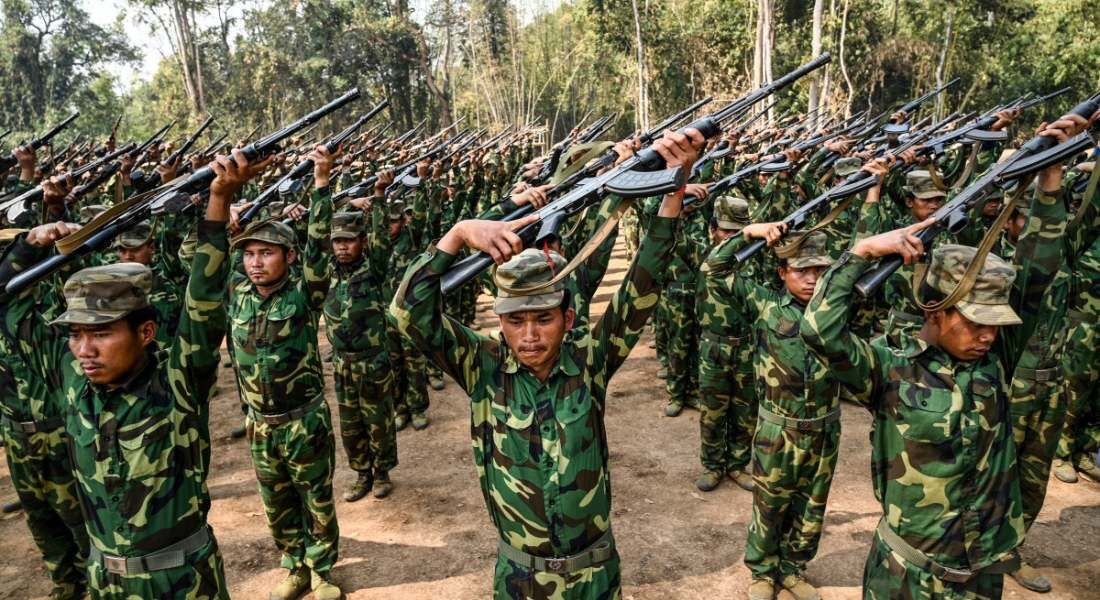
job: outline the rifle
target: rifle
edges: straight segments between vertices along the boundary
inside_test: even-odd
[[[996,111],[989,111],[979,118],[929,141],[921,152],[923,154],[933,153],[937,155],[943,154],[948,146],[957,142],[967,143],[1005,141],[1007,137],[1007,132],[988,130],[997,122]],[[1066,87],[1046,95],[1034,98],[1010,107],[1025,110],[1066,93],[1070,88]]]
[[[246,144],[251,141],[251,140],[256,134],[260,130],[261,125],[257,125],[242,139],[242,143]]]
[[[57,247],[61,253],[46,258],[7,282],[6,289],[9,293],[18,293],[76,259],[105,246],[119,234],[150,217],[167,212],[177,212],[191,205],[190,196],[208,188],[217,175],[208,165],[186,176],[143,194],[137,195],[94,219],[82,229],[58,241]],[[360,97],[357,87],[352,89],[325,105],[242,149],[244,156],[251,161],[277,151],[282,141]]]
[[[209,116],[188,139],[161,163],[165,165],[173,165],[183,157],[190,149],[194,144],[200,135],[211,125],[214,120],[212,116]],[[145,184],[147,188],[157,187],[161,182],[161,174],[155,171],[149,175],[149,181]]]
[[[207,147],[199,153],[199,156],[204,157],[209,156],[217,150],[227,137],[229,133],[224,133],[216,139]]]
[[[41,136],[33,139],[23,146],[29,147],[33,151],[48,143],[51,139],[67,127],[79,116],[80,112],[75,112]],[[0,157],[0,172],[3,172],[18,164],[18,161],[13,150],[7,157]]]
[[[371,191],[379,175],[375,173],[363,180],[346,188],[331,198],[335,208],[346,198],[357,198]],[[418,162],[435,157],[453,142],[444,140],[423,153],[412,158],[392,168],[395,173],[402,173],[415,166]],[[397,176],[394,181],[399,181]]]
[[[297,164],[280,179],[261,192],[244,213],[239,217],[238,222],[244,228],[256,215],[278,192],[281,186],[287,182],[296,180],[304,176],[315,166],[312,159],[306,158]],[[384,100],[358,119],[344,130],[334,135],[324,145],[329,153],[334,153],[359,129],[388,105],[388,100]]]
[[[662,158],[649,146],[601,174],[592,177],[536,211],[529,205],[521,207],[504,219],[509,220],[520,218],[534,211],[540,217],[539,221],[515,231],[527,247],[557,237],[557,229],[569,218],[599,201],[602,195],[609,192],[628,198],[644,197],[673,191],[682,187],[686,175],[680,167],[667,168]],[[721,123],[750,109],[754,105],[780,90],[789,86],[802,77],[830,62],[831,56],[826,52],[808,63],[679,129],[696,129],[706,140],[721,134]],[[445,293],[455,289],[473,278],[494,262],[485,252],[477,252],[455,263],[441,278],[441,289]],[[681,118],[683,111],[673,117]],[[663,128],[668,126],[664,122],[659,125]]]
[[[42,183],[0,204],[0,213],[9,214],[9,222],[13,222],[19,214],[33,203],[42,198],[43,194]],[[65,174],[75,180],[84,174],[97,168],[101,165],[113,160],[129,152],[135,147],[132,142],[130,145],[85,164]],[[17,213],[10,212],[18,208]]]
[[[936,96],[957,83],[961,80],[958,76],[950,81],[903,105],[899,110],[906,113],[906,115],[910,115],[921,107],[926,102],[930,99]],[[894,119],[892,117],[889,122],[894,123]]]
[[[984,199],[994,186],[1009,187],[1012,181],[1063,161],[1095,144],[1086,131],[1062,144],[1057,144],[1055,138],[1036,135],[1023,145],[1008,159],[994,165],[976,180],[933,214],[935,222],[916,234],[927,251],[938,234],[945,230],[957,233],[968,226],[970,210]],[[856,283],[855,288],[862,297],[869,297],[895,271],[904,263],[899,255],[890,255],[880,259],[878,265],[863,275]],[[1070,113],[1087,119],[1100,108],[1100,93],[1096,93],[1071,109]]]
[[[13,130],[9,128],[1,134],[0,135],[0,141],[1,141],[11,134]]]
[[[110,179],[121,167],[121,163],[117,161],[113,161],[98,171],[87,181],[74,187],[70,194],[73,200],[78,200],[91,191]]]

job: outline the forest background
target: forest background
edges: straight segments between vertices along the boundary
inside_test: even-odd
[[[233,140],[258,126],[267,131],[358,85],[369,100],[390,98],[389,116],[399,132],[427,117],[431,130],[465,116],[467,124],[498,130],[508,124],[546,124],[546,139],[556,140],[586,115],[619,114],[613,135],[625,135],[707,95],[725,100],[785,72],[823,50],[833,53],[833,63],[809,83],[786,93],[776,111],[824,108],[821,114],[885,110],[955,76],[961,79],[935,110],[982,110],[1030,91],[1038,94],[1071,85],[1075,91],[1041,112],[1050,115],[1100,88],[1100,13],[1094,0],[341,0],[115,0],[114,4],[91,0],[0,0],[0,131],[12,127],[22,140],[77,109],[83,114],[66,136],[106,134],[121,114],[120,139],[142,138],[174,118],[180,139],[208,114],[218,119],[211,135],[228,132]],[[162,53],[148,77],[133,76],[150,54],[149,39],[157,40]],[[1035,124],[1043,115],[1029,115],[1025,124]],[[333,117],[346,124],[350,113]],[[321,125],[335,130],[339,121]]]

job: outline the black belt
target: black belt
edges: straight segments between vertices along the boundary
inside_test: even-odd
[[[1020,378],[1037,382],[1045,382],[1055,380],[1061,376],[1062,370],[1060,366],[1056,366],[1051,368],[1039,369],[1032,369],[1021,367],[1017,367],[1014,373],[1014,377],[1020,377]]]
[[[208,526],[204,526],[198,531],[181,540],[166,547],[143,556],[131,557],[123,557],[106,554],[93,545],[89,549],[89,561],[100,564],[108,573],[123,576],[127,576],[179,567],[186,564],[186,554],[202,549],[212,537]]]
[[[542,572],[561,573],[573,572],[599,564],[611,559],[614,554],[614,540],[610,528],[595,542],[578,554],[564,557],[540,557],[529,554],[512,546],[503,540],[498,541],[498,555],[503,557],[524,568]]]
[[[790,429],[800,431],[816,431],[824,429],[825,425],[838,421],[841,415],[841,410],[839,406],[829,413],[821,417],[806,419],[800,419],[779,415],[759,406],[757,410],[757,416],[760,420],[777,425],[785,429]]]
[[[732,346],[739,346],[747,342],[752,340],[752,333],[739,336],[726,335],[722,335],[709,331],[703,331],[701,335],[702,339],[716,343],[725,344]]]
[[[929,572],[942,581],[953,583],[964,583],[981,574],[1003,574],[1017,571],[1020,565],[1019,555],[1014,555],[1009,559],[995,563],[977,571],[966,569],[948,567],[937,562],[928,557],[925,553],[907,543],[902,537],[892,530],[884,518],[879,523],[876,530],[880,538],[893,552],[918,569]]]
[[[382,350],[376,349],[352,352],[334,351],[334,355],[343,361],[350,362],[357,361],[372,357],[372,356],[377,354]]]
[[[51,432],[64,426],[65,420],[61,417],[54,417],[39,421],[17,421],[3,414],[0,418],[5,425],[15,432],[29,435],[41,432]]]
[[[265,414],[261,413],[248,406],[248,412],[253,421],[259,422],[263,422],[268,425],[277,426],[297,420],[301,418],[314,409],[324,404],[324,395],[319,395],[316,399],[302,406],[283,413],[273,414]]]

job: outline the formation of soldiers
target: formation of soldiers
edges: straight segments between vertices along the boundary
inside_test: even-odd
[[[185,154],[160,141],[118,155],[115,139],[48,154],[31,143],[13,148],[1,198],[7,216],[0,281],[9,284],[51,258],[54,245],[100,230],[133,202],[208,168],[210,183],[180,209],[135,224],[67,268],[0,295],[0,406],[10,474],[54,586],[51,598],[228,598],[222,557],[209,522],[210,407],[224,343],[233,370],[249,448],[270,531],[287,573],[270,598],[342,598],[331,572],[340,548],[333,484],[336,444],[321,363],[332,361],[342,447],[357,480],[342,496],[348,502],[393,494],[398,430],[428,428],[429,388],[442,389],[444,373],[469,396],[474,460],[489,516],[500,537],[492,593],[499,598],[619,598],[622,578],[612,529],[609,457],[604,424],[608,383],[651,323],[672,418],[688,407],[700,410],[700,491],[711,491],[728,479],[753,495],[744,560],[751,574],[750,600],[770,600],[783,589],[799,600],[819,598],[803,571],[818,549],[840,438],[842,399],[860,404],[873,414],[871,481],[883,511],[864,570],[865,598],[1000,598],[1005,572],[1036,593],[1050,590],[1050,582],[1021,558],[1020,549],[1042,506],[1050,472],[1067,483],[1100,477],[1092,456],[1099,448],[1100,197],[1092,145],[983,196],[968,223],[927,246],[917,234],[935,224],[937,211],[1015,149],[1019,102],[987,112],[986,139],[959,137],[943,148],[917,142],[970,123],[958,117],[930,125],[904,110],[882,118],[752,117],[709,140],[696,127],[603,143],[582,127],[540,154],[529,126],[492,137],[451,127],[430,136],[375,127],[347,140],[293,138],[279,154],[249,156],[247,139]],[[587,170],[596,176],[646,152],[686,177],[679,189],[638,199],[607,192],[536,246],[521,236]],[[588,314],[621,227],[633,261],[600,319]],[[858,174],[874,182],[795,232],[787,215]],[[1080,137],[1100,115],[1070,114],[1043,126],[1037,135],[1062,145]],[[497,266],[445,295],[441,282],[463,259],[484,253]],[[905,262],[880,291],[862,298],[856,283],[881,260],[895,255]],[[492,293],[500,334],[478,332],[475,300]],[[321,322],[333,353],[319,351]],[[771,249],[743,257],[757,239]],[[297,164],[313,175],[288,177]]]

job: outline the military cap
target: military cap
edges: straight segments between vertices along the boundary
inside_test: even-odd
[[[846,177],[856,172],[861,168],[863,161],[857,157],[846,157],[838,159],[834,164],[834,172],[837,177]]]
[[[131,249],[140,247],[148,242],[152,239],[153,231],[153,227],[151,221],[142,221],[120,235],[116,240],[115,246]]]
[[[388,219],[392,221],[401,220],[404,218],[406,207],[404,202],[400,200],[395,200],[387,203],[387,211]]]
[[[493,312],[500,315],[523,311],[536,311],[559,307],[563,301],[567,278],[560,281],[548,289],[544,289],[532,294],[526,294],[521,289],[548,282],[566,266],[566,260],[556,252],[552,251],[546,253],[529,247],[496,269],[492,278],[498,287],[498,293]]]
[[[81,224],[87,224],[100,214],[108,210],[108,207],[104,205],[86,205],[80,208],[78,214],[78,218]]]
[[[780,258],[786,260],[787,267],[796,268],[805,268],[822,266],[827,267],[831,265],[833,261],[829,254],[827,246],[827,235],[822,231],[815,231],[807,235],[799,230],[789,233],[789,239],[802,239],[796,244],[789,242],[776,248],[776,255]]]
[[[288,249],[296,247],[296,237],[291,227],[278,220],[270,219],[256,222],[248,226],[246,230],[232,240],[231,250],[235,250],[243,246],[247,241],[258,241],[278,245]]]
[[[1012,265],[994,254],[987,254],[985,262],[969,293],[954,305],[961,315],[976,324],[1001,326],[1021,324],[1021,320],[1009,303],[1010,295],[1016,272]],[[928,285],[944,294],[949,294],[956,287],[976,255],[976,248],[962,245],[946,244],[934,250],[926,279]]]
[[[946,197],[947,193],[937,188],[931,176],[927,170],[913,170],[906,174],[906,184],[905,188],[907,192],[920,199],[941,198]]]
[[[362,211],[354,210],[356,211],[341,211],[334,214],[332,218],[330,237],[332,239],[355,239],[364,233],[364,215]]]
[[[117,321],[133,311],[151,306],[148,297],[152,286],[153,276],[150,268],[139,263],[116,263],[108,265],[86,268],[77,272],[66,281],[63,291],[68,309],[50,324],[100,325]]]
[[[748,203],[745,199],[729,195],[722,195],[715,200],[714,209],[714,217],[719,228],[738,231],[751,223]]]

